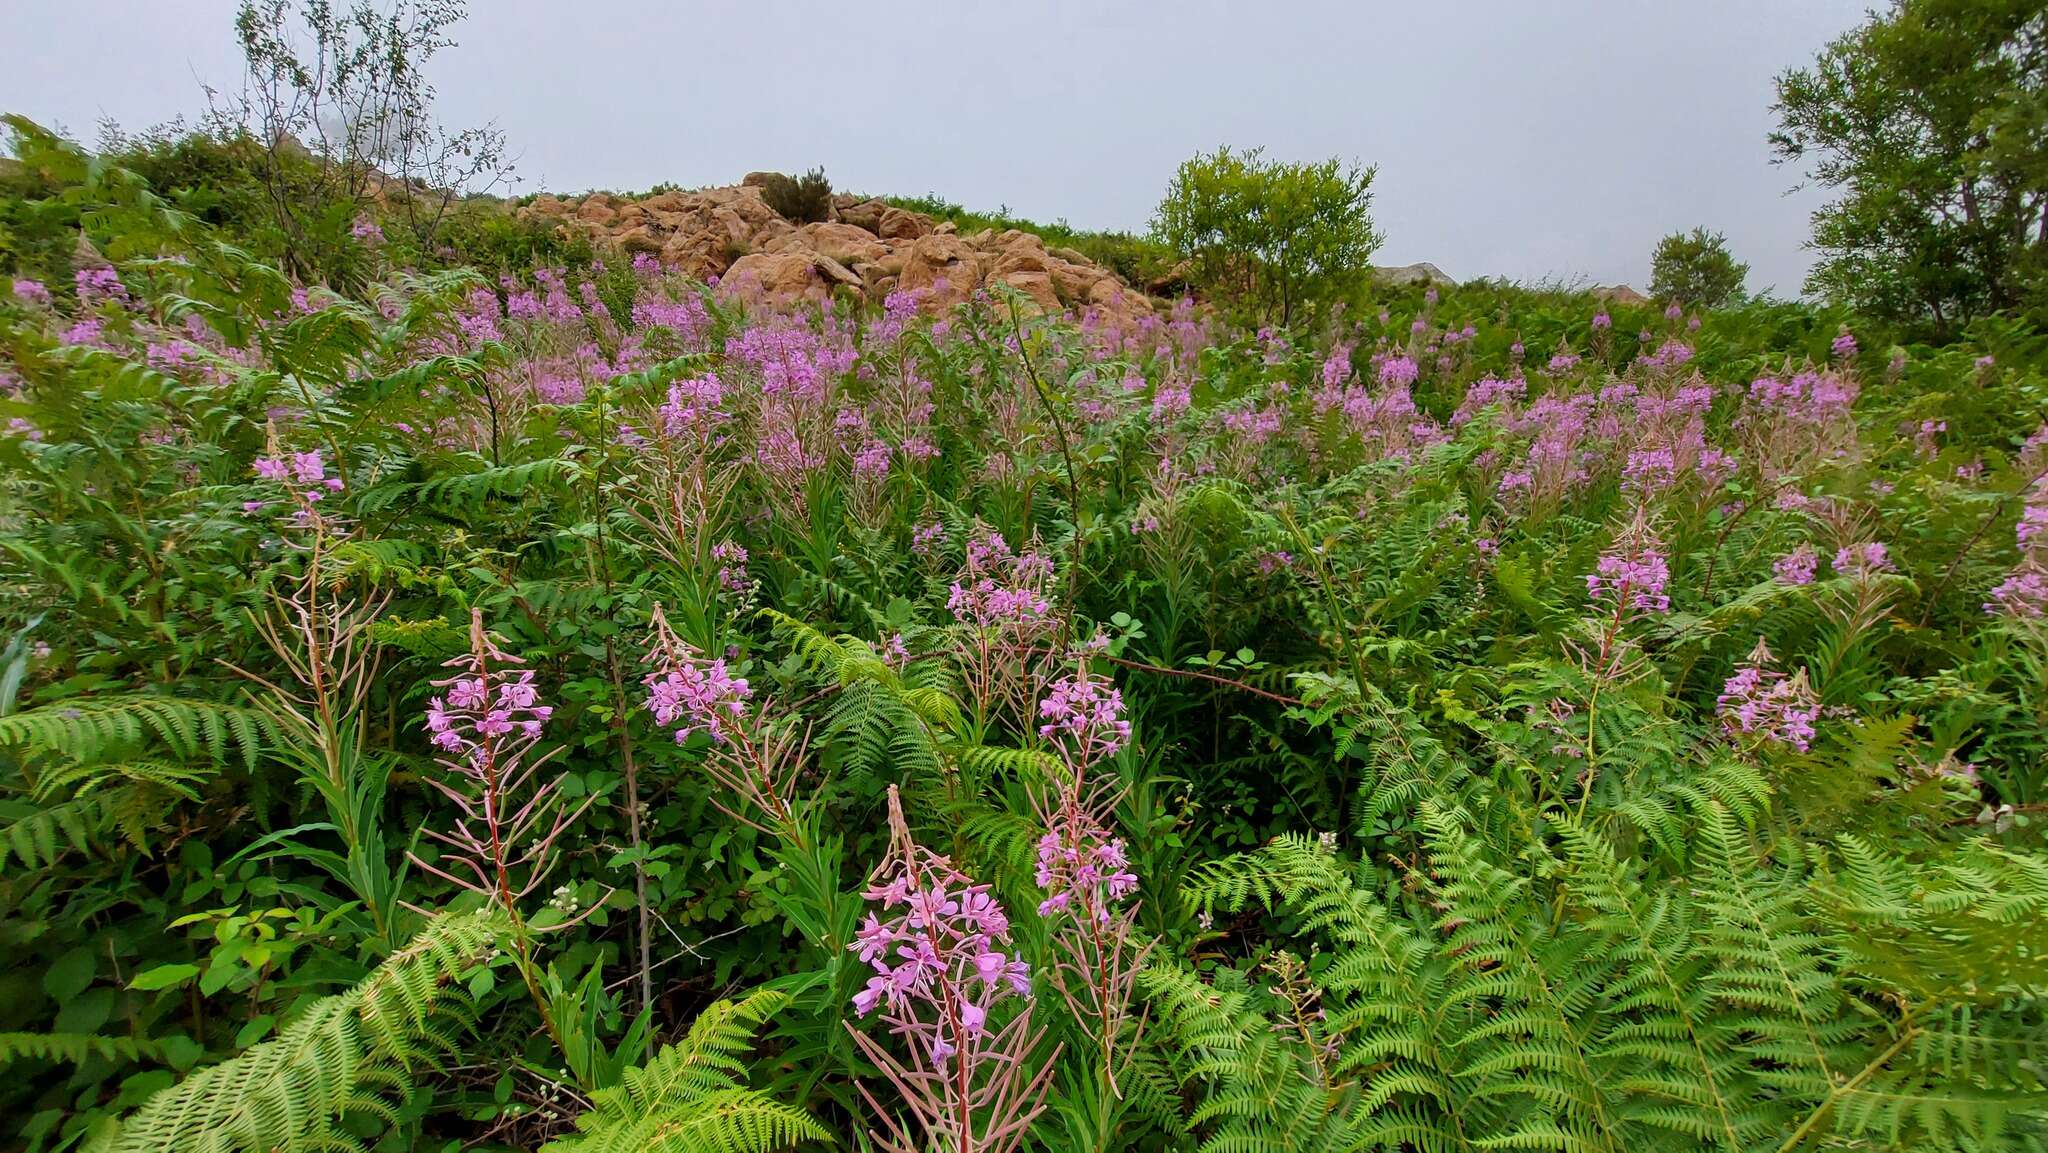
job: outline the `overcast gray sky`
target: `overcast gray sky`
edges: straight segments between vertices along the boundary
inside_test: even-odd
[[[1771,79],[1861,19],[1867,0],[1483,0],[1221,3],[1204,0],[1055,0],[1039,4],[969,0],[709,3],[654,0],[480,0],[432,71],[444,120],[460,125],[495,119],[518,151],[524,191],[729,183],[751,169],[802,170],[821,163],[841,190],[942,195],[958,203],[1095,228],[1141,229],[1178,161],[1219,144],[1260,145],[1284,159],[1350,158],[1378,165],[1375,216],[1387,239],[1376,263],[1435,262],[1452,276],[1646,283],[1650,248],[1661,234],[1700,225],[1726,232],[1737,255],[1753,264],[1750,287],[1795,295],[1810,258],[1801,248],[1816,193],[1786,194],[1798,174],[1769,164]],[[231,32],[232,0],[0,0],[9,29],[0,39],[0,106],[89,139],[102,116],[136,128],[202,107],[201,81],[232,87],[242,74]]]

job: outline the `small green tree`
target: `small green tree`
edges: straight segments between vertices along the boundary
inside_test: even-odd
[[[1769,136],[1779,162],[1804,164],[1810,177],[1840,195],[1813,216],[1813,247],[1820,257],[1807,281],[1808,291],[1877,315],[1951,330],[1975,316],[2021,305],[2036,289],[2048,238],[2048,14],[2037,0],[1894,0],[1889,8],[1828,45],[1811,67],[1786,72],[1777,82],[1779,129]]]
[[[1369,221],[1370,185],[1376,170],[1335,159],[1309,165],[1267,161],[1261,148],[1238,152],[1221,146],[1212,154],[1198,155],[1180,166],[1152,221],[1153,236],[1195,263],[1198,282],[1211,290],[1234,296],[1287,324],[1298,307],[1326,303],[1367,272],[1367,260],[1382,240]]]
[[[1661,300],[1674,301],[1705,308],[1716,308],[1740,298],[1749,269],[1747,264],[1736,261],[1729,251],[1723,234],[1696,227],[1691,233],[1673,233],[1661,239],[1653,253],[1651,295]]]

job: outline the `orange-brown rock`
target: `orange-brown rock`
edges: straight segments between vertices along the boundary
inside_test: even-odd
[[[879,236],[882,218],[890,207],[878,199],[856,200],[847,197],[847,204],[835,204],[839,221],[862,229]]]
[[[884,209],[878,224],[878,236],[890,240],[913,240],[935,232],[931,218],[891,206]]]
[[[762,244],[765,251],[780,251],[804,247],[846,265],[877,260],[887,255],[891,249],[872,233],[849,223],[809,223],[785,234],[772,245]]]
[[[982,281],[982,256],[955,236],[928,234],[917,239],[911,246],[897,286],[904,291],[931,290],[924,306],[928,311],[944,310],[969,298]]]
[[[1036,305],[1038,311],[1049,314],[1056,314],[1061,311],[1061,302],[1049,275],[1041,271],[1012,271],[1007,273],[992,274],[989,279],[989,285],[1003,284],[1019,290]]]
[[[988,285],[1007,285],[1025,294],[1038,310],[1093,309],[1112,324],[1130,324],[1153,310],[1148,298],[1072,247],[1048,247],[1040,236],[1014,229],[960,235],[954,225],[871,198],[834,196],[831,220],[797,226],[768,207],[760,186],[767,174],[756,173],[737,186],[667,191],[637,200],[596,192],[575,200],[543,194],[516,211],[519,218],[554,223],[567,232],[634,252],[660,252],[663,261],[694,277],[745,281],[756,295],[773,300],[822,299],[837,287],[859,290],[876,300],[895,290],[925,290],[927,311],[943,311]]]
[[[786,303],[800,299],[821,302],[827,297],[826,280],[816,267],[814,254],[791,252],[777,253],[752,253],[741,257],[728,268],[721,279],[720,290],[747,296],[755,296],[776,303]]]

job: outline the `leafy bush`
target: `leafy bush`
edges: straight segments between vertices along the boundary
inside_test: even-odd
[[[827,220],[831,209],[832,188],[822,168],[816,168],[799,178],[779,173],[769,173],[762,185],[763,198],[769,207],[796,225]]]
[[[1368,217],[1373,170],[1333,159],[1312,165],[1268,161],[1260,148],[1238,153],[1220,146],[1215,153],[1200,155],[1181,164],[1153,218],[1153,236],[1199,265],[1202,286],[1213,292],[1232,296],[1284,324],[1292,322],[1297,307],[1327,304],[1341,296],[1367,272],[1369,257],[1381,242]]]
[[[1749,270],[1747,265],[1736,261],[1729,252],[1723,235],[1696,228],[1691,234],[1673,233],[1660,240],[1652,256],[1651,296],[1660,300],[1711,309],[1721,307],[1740,297]]]

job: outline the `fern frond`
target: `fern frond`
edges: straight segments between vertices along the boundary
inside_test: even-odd
[[[276,1153],[359,1148],[341,1123],[350,1114],[389,1115],[388,1099],[410,1090],[409,1069],[447,1042],[434,1020],[444,1001],[462,992],[457,979],[508,927],[501,914],[482,913],[439,917],[356,986],[343,993],[315,1001],[279,1035],[156,1094],[123,1124],[109,1148],[125,1153]]]
[[[626,1070],[622,1084],[595,1091],[591,1110],[577,1118],[578,1134],[548,1144],[550,1153],[763,1153],[808,1140],[830,1140],[828,1131],[801,1109],[776,1101],[740,1083],[746,1071],[739,1058],[752,1044],[756,1028],[788,1002],[788,994],[762,989],[741,1000],[716,1002],[699,1015],[684,1040],[667,1047],[643,1068]]]

